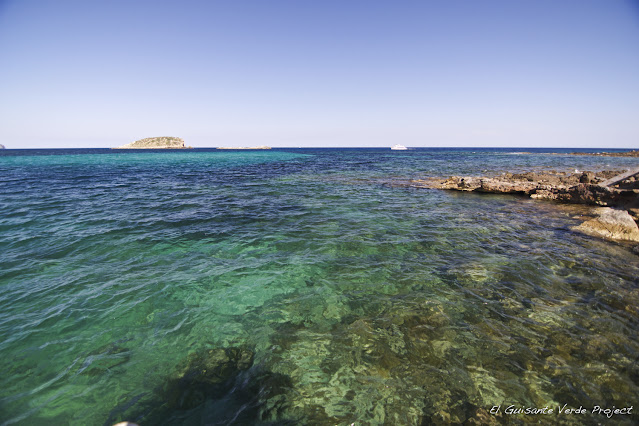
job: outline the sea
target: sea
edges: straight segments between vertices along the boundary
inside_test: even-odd
[[[639,396],[639,258],[628,244],[606,241],[572,231],[589,213],[589,208],[509,195],[452,192],[414,187],[410,180],[453,175],[498,175],[505,172],[615,170],[638,166],[635,158],[570,155],[578,149],[542,149],[420,148],[412,150],[312,148],[232,151],[199,148],[190,150],[31,149],[0,152],[0,425],[112,425],[123,420],[145,425],[410,425],[460,423],[637,424]]]

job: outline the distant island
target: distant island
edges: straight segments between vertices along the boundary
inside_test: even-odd
[[[257,146],[255,147],[219,147],[216,149],[233,150],[267,150],[272,148],[268,146]]]
[[[192,149],[191,146],[186,147],[183,139],[176,137],[152,137],[139,140],[113,149]]]
[[[5,146],[1,144],[0,145],[0,149],[5,149]]]

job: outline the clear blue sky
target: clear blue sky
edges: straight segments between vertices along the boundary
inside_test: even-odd
[[[329,0],[180,1],[0,0],[0,142],[10,148],[67,147],[112,147],[150,136],[179,136],[192,146],[388,146],[399,143],[409,146],[615,147],[639,149],[639,2],[628,0],[463,0],[415,1]]]

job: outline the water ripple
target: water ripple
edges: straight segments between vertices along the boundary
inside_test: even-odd
[[[0,365],[5,372],[0,393],[0,424],[102,424],[126,419],[149,423],[197,423],[206,418],[224,423],[417,424],[447,419],[452,422],[479,421],[494,404],[545,405],[630,404],[639,391],[637,363],[639,347],[635,331],[639,322],[639,263],[627,246],[597,240],[571,232],[583,207],[564,207],[517,197],[448,193],[399,187],[392,182],[432,175],[481,173],[484,169],[519,171],[537,168],[602,168],[601,159],[582,157],[576,159],[542,153],[515,155],[500,151],[418,150],[398,155],[379,150],[276,150],[259,153],[226,153],[198,149],[188,153],[147,153],[75,152],[68,155],[0,155],[3,185],[0,189],[0,289]],[[219,376],[202,383],[202,364]],[[622,167],[627,159],[604,159]]]

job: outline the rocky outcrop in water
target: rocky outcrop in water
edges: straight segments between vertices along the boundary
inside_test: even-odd
[[[604,205],[616,205],[625,201],[631,202],[635,194],[634,188],[639,186],[633,178],[619,187],[604,187],[597,185],[621,172],[615,171],[604,171],[599,173],[583,172],[569,174],[554,172],[532,172],[520,174],[505,173],[497,177],[468,177],[454,176],[444,179],[412,180],[414,186],[442,189],[488,193],[507,193],[531,196],[533,198],[554,200],[573,203]]]
[[[0,149],[5,149],[5,146],[1,144],[0,145]]]
[[[623,240],[639,242],[639,228],[636,223],[627,211],[613,209],[606,207],[594,209],[596,217],[581,224],[573,229],[590,235],[600,236],[606,238],[618,240]]]
[[[182,149],[193,148],[189,146],[185,146],[184,140],[180,138],[174,137],[152,137],[139,140],[113,149]]]
[[[454,176],[443,179],[415,180],[411,181],[411,186],[482,193],[501,193],[521,195],[533,198],[568,203],[612,207],[629,211],[606,209],[598,209],[593,213],[598,217],[583,224],[578,230],[589,234],[617,240],[639,241],[635,236],[632,226],[637,227],[631,214],[635,216],[635,220],[639,219],[639,183],[636,175],[617,185],[603,186],[599,184],[621,173],[623,171],[603,171],[601,172],[578,172],[574,173],[552,172],[532,172],[520,174],[505,173],[497,177],[468,177]]]
[[[465,177],[455,176],[445,179],[416,180],[412,181],[413,186],[461,191],[487,193],[503,193],[529,196],[536,199],[554,200],[559,202],[628,208],[636,207],[639,191],[636,187],[639,182],[633,179],[617,187],[605,187],[597,184],[619,173],[610,171],[596,173],[588,172],[569,174],[530,173],[522,174],[505,174],[499,177]]]

